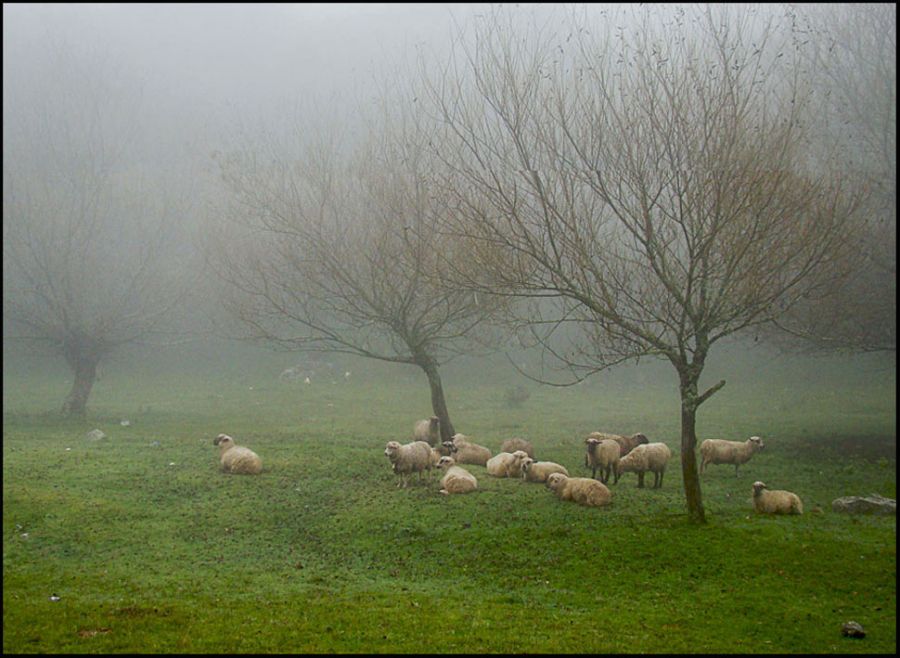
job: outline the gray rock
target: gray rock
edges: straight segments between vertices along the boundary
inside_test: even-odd
[[[96,441],[104,439],[108,436],[105,433],[98,429],[94,429],[86,433],[85,436],[88,440]]]
[[[857,496],[848,496],[835,499],[832,503],[832,510],[836,512],[843,512],[853,514],[896,514],[896,501],[876,494],[871,494],[867,497]]]
[[[861,639],[865,637],[865,632],[862,626],[858,623],[854,621],[850,621],[843,623],[841,631],[843,636],[857,638]]]

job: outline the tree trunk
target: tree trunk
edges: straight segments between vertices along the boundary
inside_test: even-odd
[[[438,372],[437,364],[433,360],[426,358],[422,358],[417,362],[424,371],[428,379],[431,392],[432,407],[434,415],[438,417],[440,422],[440,429],[441,441],[449,441],[454,434],[456,433],[449,416],[443,390],[440,376]]]
[[[700,482],[695,453],[696,443],[696,412],[700,403],[697,387],[699,374],[694,374],[691,368],[679,369],[681,400],[681,458],[684,488],[689,517],[693,523],[706,523],[705,514],[702,502]]]
[[[96,378],[98,360],[82,357],[78,357],[70,360],[74,375],[74,380],[72,388],[65,401],[62,410],[64,414],[70,417],[84,417],[86,413],[86,405]]]

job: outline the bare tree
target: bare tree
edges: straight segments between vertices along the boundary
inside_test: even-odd
[[[700,386],[709,349],[723,338],[770,321],[806,295],[843,275],[837,268],[855,202],[842,179],[825,168],[807,166],[803,84],[792,64],[797,54],[791,32],[751,10],[720,6],[696,11],[675,7],[603,9],[597,24],[574,12],[565,31],[553,31],[551,23],[518,24],[501,10],[490,12],[439,75],[424,75],[445,173],[435,182],[454,198],[444,217],[445,230],[468,243],[469,263],[451,274],[461,287],[519,297],[519,323],[575,381],[621,361],[648,355],[667,359],[679,374],[681,405],[681,458],[688,515],[697,523],[705,520],[695,456],[697,409],[726,383]]]
[[[232,219],[232,232],[214,231],[220,238],[210,244],[211,265],[227,284],[225,304],[231,316],[239,320],[241,336],[293,350],[343,353],[395,363],[417,365],[427,375],[434,414],[439,417],[442,440],[448,440],[455,432],[447,406],[439,368],[456,354],[473,352],[476,336],[487,337],[482,326],[490,311],[489,298],[443,285],[444,258],[451,247],[433,226],[437,200],[428,191],[423,172],[430,170],[423,151],[402,118],[385,113],[362,131],[363,137],[297,129],[293,135],[318,134],[325,137],[296,141],[254,139],[250,145],[221,157],[221,168],[231,202],[224,212]]]
[[[73,371],[73,384],[63,406],[64,414],[83,417],[101,360],[124,345],[142,340],[157,330],[180,297],[175,275],[179,268],[164,258],[178,241],[172,229],[180,211],[173,195],[151,186],[134,153],[140,97],[101,57],[83,54],[56,43],[51,58],[39,72],[25,70],[36,62],[8,64],[14,75],[4,79],[3,298],[5,339],[20,338],[59,352]]]

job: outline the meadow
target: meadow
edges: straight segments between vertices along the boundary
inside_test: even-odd
[[[518,405],[508,400],[508,388],[523,381],[499,376],[495,362],[448,369],[444,382],[455,427],[496,452],[503,439],[519,435],[532,441],[538,458],[557,461],[584,477],[582,437],[591,430],[642,432],[671,446],[674,455],[661,490],[637,489],[635,474],[623,474],[609,509],[591,509],[557,500],[543,485],[487,477],[484,467],[467,466],[479,481],[477,493],[449,497],[438,494],[438,477],[398,490],[383,451],[387,440],[408,440],[415,420],[430,415],[429,393],[422,373],[355,362],[340,366],[337,378],[287,384],[276,378],[292,356],[253,356],[239,360],[208,360],[193,368],[182,358],[178,376],[156,362],[114,364],[96,385],[87,420],[62,420],[57,411],[67,390],[65,371],[54,365],[3,371],[3,653],[345,652],[350,653],[557,652],[568,653],[896,653],[896,517],[848,516],[830,511],[834,497],[876,493],[896,499],[896,403],[893,367],[844,377],[841,363],[805,367],[772,359],[722,367],[730,383],[700,409],[697,436],[739,439],[761,435],[767,446],[735,475],[733,466],[713,466],[701,481],[708,523],[696,527],[686,520],[679,459],[679,415],[674,377],[661,368],[637,377],[614,372],[569,389],[524,384],[530,396]],[[798,517],[761,517],[750,510],[750,485],[756,480],[800,494],[807,513]],[[260,477],[221,474],[213,438],[222,431],[259,453],[265,465]],[[862,623],[868,636],[861,640],[841,637],[842,622]],[[97,427],[109,438],[92,442],[83,435]]]

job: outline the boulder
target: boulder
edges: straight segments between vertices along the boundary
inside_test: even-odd
[[[868,496],[848,496],[835,499],[832,503],[832,510],[836,512],[843,512],[853,514],[896,514],[896,501],[876,494],[871,494]]]
[[[101,440],[106,438],[106,434],[99,429],[95,429],[86,433],[85,436],[88,440],[96,441]]]

